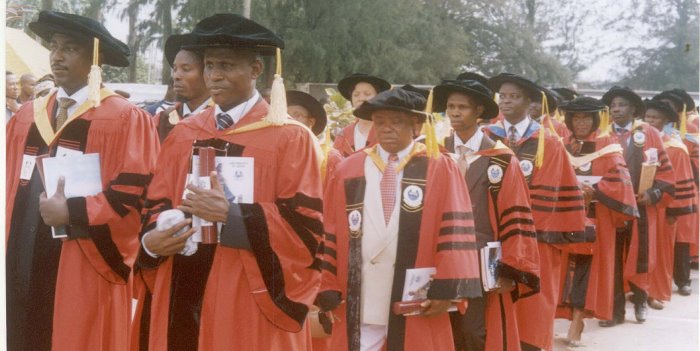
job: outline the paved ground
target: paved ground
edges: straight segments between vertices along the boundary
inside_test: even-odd
[[[692,269],[691,274],[693,291],[692,295],[687,297],[678,295],[675,290],[670,302],[665,303],[665,309],[660,311],[650,309],[647,321],[643,324],[638,324],[634,318],[634,309],[631,303],[627,302],[626,323],[610,328],[600,328],[596,319],[587,319],[582,338],[584,346],[576,348],[568,348],[564,342],[569,326],[569,321],[563,320],[557,320],[555,324],[555,351],[574,350],[586,351],[590,350],[601,351],[622,351],[626,350],[643,351],[651,350],[672,351],[697,351],[699,347],[699,325],[698,321],[699,309],[698,271]]]

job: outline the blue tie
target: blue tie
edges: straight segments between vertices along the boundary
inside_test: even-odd
[[[217,128],[220,130],[224,130],[230,127],[234,124],[234,121],[231,116],[226,113],[222,112],[217,115]]]

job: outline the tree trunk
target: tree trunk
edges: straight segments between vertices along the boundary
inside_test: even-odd
[[[163,4],[162,13],[162,17],[163,39],[163,46],[165,40],[172,35],[173,30],[172,25],[172,7],[173,3],[172,0],[166,0]],[[171,72],[169,68],[169,64],[164,54],[163,56],[161,76],[161,80],[162,84],[169,84],[171,77]]]
[[[130,0],[127,10],[128,12],[129,28],[128,41],[128,45],[131,51],[130,60],[130,65],[128,71],[128,82],[132,83],[136,82],[137,78],[137,60],[139,52],[139,47],[137,37],[137,33],[136,26],[139,7],[139,2],[136,0]]]

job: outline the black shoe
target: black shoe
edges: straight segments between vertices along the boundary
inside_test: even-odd
[[[611,320],[602,320],[598,323],[600,327],[612,327],[619,324],[623,324],[625,320],[624,317],[617,318],[615,317]]]
[[[648,311],[646,303],[638,303],[640,304],[635,304],[635,317],[637,321],[641,323],[645,322],[648,312]]]
[[[690,285],[684,285],[678,289],[678,293],[683,296],[687,296],[691,295],[692,291],[692,289]]]

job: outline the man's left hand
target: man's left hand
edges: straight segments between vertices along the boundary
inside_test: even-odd
[[[420,305],[423,309],[421,315],[428,317],[437,315],[445,312],[449,309],[452,304],[451,300],[427,300]]]
[[[186,188],[193,193],[189,193],[178,208],[183,211],[211,222],[220,222],[225,223],[227,219],[229,207],[230,205],[226,197],[222,186],[218,179],[216,172],[210,173],[211,181],[211,189],[205,189],[189,184]]]

